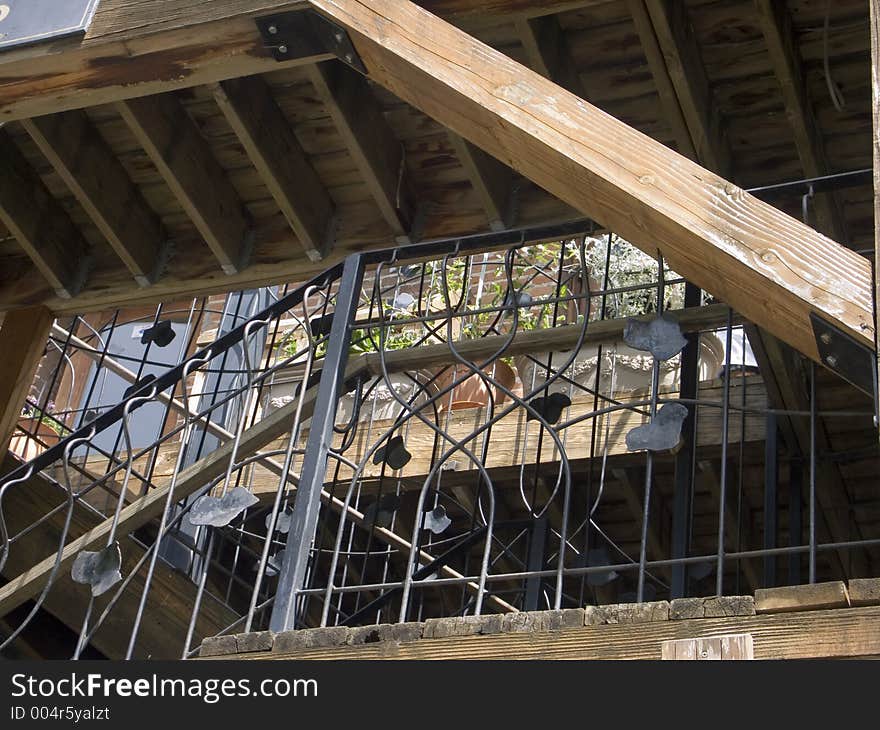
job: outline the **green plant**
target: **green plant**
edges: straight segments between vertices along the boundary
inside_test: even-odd
[[[586,252],[586,262],[593,278],[601,288],[605,287],[605,267],[608,262],[608,273],[607,289],[621,289],[636,287],[633,291],[620,292],[608,295],[605,300],[605,318],[620,318],[657,312],[658,260],[646,254],[618,236],[612,235],[610,243],[607,236],[589,239]],[[664,295],[664,310],[683,307],[684,286],[680,284],[667,286]],[[674,272],[665,270],[666,280],[678,278]]]
[[[374,327],[362,329],[357,329],[352,332],[350,352],[354,354],[362,354],[379,351],[380,343],[384,345],[384,351],[404,350],[414,346],[422,339],[417,331],[410,329],[406,329],[401,325],[389,325],[384,334],[384,344],[382,340],[383,334],[378,327]]]
[[[64,424],[53,415],[55,408],[54,402],[50,401],[46,405],[45,410],[42,410],[28,403],[21,410],[21,417],[37,420],[39,424],[44,424],[50,428],[58,435],[63,435],[68,430]]]

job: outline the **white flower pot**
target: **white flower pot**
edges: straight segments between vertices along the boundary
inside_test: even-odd
[[[636,350],[621,342],[605,344],[602,348],[602,362],[599,380],[599,391],[606,395],[612,392],[612,374],[613,378],[613,394],[621,394],[651,387],[653,358],[649,353]],[[599,345],[589,345],[582,348],[572,363],[550,387],[550,392],[562,392],[568,394],[572,386],[562,376],[590,389],[596,388],[596,373],[599,360]],[[539,388],[550,378],[546,368],[551,352],[532,353],[534,360],[524,354],[515,359],[524,394]],[[709,333],[700,337],[699,381],[715,379],[724,361],[724,347],[717,335]],[[677,390],[680,386],[680,355],[660,363],[660,388],[670,390]],[[553,352],[551,367],[556,371],[571,357],[571,351]]]

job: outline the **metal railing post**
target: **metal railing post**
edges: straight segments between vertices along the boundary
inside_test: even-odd
[[[316,532],[329,451],[331,446],[339,393],[349,354],[352,325],[357,311],[364,274],[364,262],[361,255],[356,254],[346,258],[337,292],[333,319],[310,427],[285,552],[270,623],[270,630],[277,632],[293,629],[296,623],[296,605],[298,594],[305,586],[310,551]]]

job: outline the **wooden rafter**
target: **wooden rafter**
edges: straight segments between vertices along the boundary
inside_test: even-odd
[[[319,261],[332,249],[335,205],[273,97],[266,83],[260,78],[229,80],[214,86],[214,96],[222,112],[232,127],[254,166],[311,260]]]
[[[234,274],[242,269],[248,254],[250,225],[240,199],[198,128],[181,104],[172,95],[161,95],[145,99],[135,99],[118,103],[117,109],[220,263],[225,273]]]
[[[509,167],[453,132],[449,132],[449,139],[461,164],[465,169],[486,213],[491,230],[500,231],[512,227],[515,222],[515,200],[514,173]]]
[[[61,298],[70,298],[76,295],[84,283],[88,265],[87,244],[65,210],[51,194],[10,137],[0,129],[0,220],[11,232],[45,279]]]
[[[582,82],[575,70],[567,40],[557,18],[550,16],[543,16],[535,18],[522,18],[516,21],[517,32],[525,50],[529,66],[544,77],[553,81],[568,91],[585,99],[587,98]]]
[[[201,0],[101,0],[90,28],[82,42],[60,48],[55,44],[41,44],[0,55],[0,121],[20,119],[155,94],[327,60],[329,53],[277,63],[264,47],[253,21],[254,17],[309,7],[307,0],[276,0],[209,2]],[[425,6],[448,20],[463,24],[492,24],[519,17],[530,17],[597,5],[606,0],[545,0],[537,6],[530,0],[422,0]]]
[[[730,156],[723,138],[720,116],[712,99],[708,81],[694,34],[686,14],[685,3],[656,0],[645,4],[654,31],[654,35],[663,55],[667,72],[675,89],[679,105],[687,125],[698,160],[710,169],[724,175],[729,175]]]
[[[409,2],[314,0],[313,5],[352,32],[353,40],[371,78],[568,203],[652,254],[659,250],[675,270],[813,358],[819,357],[809,316],[816,311],[863,343],[873,346],[872,276],[868,262],[813,230],[623,124]]]
[[[781,87],[786,112],[794,134],[794,142],[806,177],[819,177],[829,173],[822,136],[815,118],[809,98],[798,52],[795,47],[791,19],[785,3],[779,3],[772,0],[755,0],[761,27],[770,56],[773,69]],[[846,242],[846,235],[839,203],[833,193],[816,197],[817,228],[837,241]]]
[[[386,120],[378,103],[365,79],[340,61],[333,60],[312,66],[309,70],[310,78],[324,103],[383,216],[400,242],[410,242],[415,213],[415,206],[403,145],[396,138]]]
[[[627,5],[635,26],[664,111],[665,117],[672,131],[679,152],[690,159],[700,162],[677,93],[647,7],[646,0],[627,0]]]
[[[164,234],[158,216],[151,210],[119,161],[83,111],[72,111],[61,114],[22,121],[23,126],[140,285],[147,286],[157,277]]]
[[[54,319],[50,311],[43,307],[34,307],[6,314],[0,329],[0,454],[6,454],[11,436],[15,428],[41,358],[45,351],[49,331]]]

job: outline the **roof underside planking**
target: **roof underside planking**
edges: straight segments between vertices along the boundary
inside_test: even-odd
[[[660,249],[679,271],[762,325],[762,308],[774,305],[777,333],[806,354],[815,356],[807,314],[815,309],[869,345],[873,338],[869,263],[726,183],[746,188],[871,166],[870,41],[865,0],[832,2],[827,33],[828,65],[846,104],[834,107],[825,76],[825,4],[792,0],[786,4],[743,0],[648,2],[641,0],[422,0],[418,4],[472,35],[466,36],[407,2],[224,2],[103,0],[85,38],[30,47],[0,54],[0,145],[0,310],[44,303],[57,312],[84,311],[166,299],[170,296],[300,280],[351,252],[406,242],[592,217],[649,250]],[[254,18],[313,6],[347,27],[368,71],[364,77],[325,54],[278,63],[264,46]],[[872,190],[868,185],[817,196],[814,225],[856,251],[873,248]],[[527,65],[590,103],[586,104],[517,64]],[[778,203],[800,218],[800,198]],[[703,165],[703,169],[669,151],[677,150]]]

